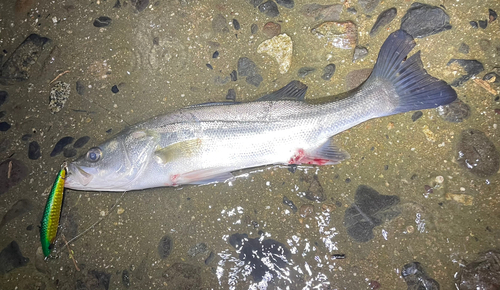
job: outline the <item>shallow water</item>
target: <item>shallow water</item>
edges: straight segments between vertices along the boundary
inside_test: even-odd
[[[472,260],[480,253],[500,245],[500,202],[498,173],[486,178],[476,176],[459,165],[455,148],[462,131],[471,128],[482,131],[498,148],[499,140],[495,96],[471,80],[456,88],[459,98],[471,108],[471,116],[459,124],[443,120],[436,109],[423,111],[423,116],[414,122],[411,112],[369,121],[336,136],[337,143],[352,156],[340,165],[319,167],[298,167],[294,174],[285,165],[242,172],[239,178],[229,183],[116,193],[66,191],[55,257],[45,262],[37,260],[36,251],[40,244],[38,228],[48,192],[63,161],[73,159],[50,155],[55,143],[66,135],[76,138],[88,135],[92,138],[78,153],[102,142],[130,124],[189,105],[213,101],[224,101],[228,89],[235,89],[237,101],[251,101],[298,78],[297,71],[303,67],[315,67],[316,71],[301,79],[309,88],[306,98],[313,99],[346,91],[345,76],[351,71],[373,67],[379,48],[388,35],[397,29],[411,2],[383,1],[367,16],[355,1],[346,1],[340,20],[353,20],[359,28],[358,44],[368,48],[370,54],[352,64],[352,50],[331,49],[309,31],[320,22],[301,16],[300,9],[305,2],[297,0],[292,10],[279,6],[280,16],[270,19],[246,1],[154,1],[139,13],[128,0],[115,9],[113,1],[79,2],[38,1],[0,2],[0,47],[6,50],[3,62],[30,33],[51,38],[55,47],[39,75],[23,82],[0,87],[9,93],[8,101],[0,107],[6,114],[0,121],[6,121],[13,126],[0,134],[1,161],[12,156],[27,165],[30,173],[25,179],[0,196],[0,211],[3,216],[20,198],[32,201],[33,209],[27,214],[12,220],[1,229],[0,245],[2,249],[15,240],[29,263],[0,276],[1,289],[105,289],[108,280],[110,289],[126,289],[122,273],[127,270],[131,289],[329,289],[378,289],[407,289],[401,270],[405,264],[418,261],[442,289],[455,289],[454,276],[463,264]],[[500,13],[499,1],[425,1],[432,5],[444,5],[453,29],[418,40],[414,51],[421,50],[422,62],[429,73],[450,83],[465,71],[457,66],[446,66],[451,58],[478,59],[485,69],[478,78],[500,66],[500,19],[490,23],[486,29],[473,29],[468,22],[488,18],[488,7]],[[291,261],[283,275],[258,285],[242,264],[228,238],[236,233],[278,241],[291,250]],[[380,194],[398,196],[399,202],[395,208],[400,214],[373,228],[373,238],[366,242],[358,242],[349,235],[344,224],[344,213],[355,201],[356,191],[360,185],[370,186]],[[278,22],[294,43],[291,69],[282,75],[275,60],[257,52],[257,46],[268,38],[261,31],[267,21]],[[239,57],[248,57],[256,63],[263,80],[259,87],[246,83],[243,77],[220,84],[237,66]],[[61,112],[52,115],[48,106],[52,79],[65,72],[58,80],[71,84],[70,96]],[[398,8],[397,18],[373,38],[368,34],[378,15],[391,7]],[[28,159],[28,142],[20,140],[28,132],[40,144],[42,157],[36,161]],[[171,279],[162,275],[176,263],[191,264],[193,268],[180,267],[186,278]],[[285,195],[298,208],[309,203],[315,207],[313,213],[304,217],[282,202]],[[166,234],[172,239],[171,253],[163,260],[158,253],[158,243]],[[214,33],[211,20],[220,13],[227,21],[228,33]],[[323,68],[330,63],[336,64],[336,72],[329,82],[321,78]],[[102,218],[101,222],[70,244],[73,260],[63,243],[90,227]],[[112,18],[111,26],[98,28],[91,24],[99,15]],[[305,199],[307,191],[321,191],[326,197],[322,202]],[[205,243],[208,250],[193,257],[187,251],[199,243]],[[77,80],[86,87],[83,97],[74,90]],[[458,53],[462,41],[470,46],[469,54]],[[241,30],[234,30],[232,18],[240,22]],[[260,31],[252,35],[250,28],[254,22]],[[347,7],[357,8],[357,15],[346,12]],[[115,84],[120,89],[117,94],[110,90]],[[216,257],[206,264],[210,251]],[[215,51],[219,52],[218,59],[211,58]]]

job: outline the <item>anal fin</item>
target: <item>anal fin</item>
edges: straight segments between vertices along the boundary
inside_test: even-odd
[[[350,158],[350,156],[347,152],[340,149],[334,142],[331,136],[327,141],[317,148],[306,152],[301,149],[290,159],[289,164],[298,164],[321,165],[330,165],[337,164],[345,160]]]
[[[209,169],[203,169],[181,174],[179,177],[179,184],[206,184],[211,183],[224,182],[235,177],[224,168],[211,168]]]

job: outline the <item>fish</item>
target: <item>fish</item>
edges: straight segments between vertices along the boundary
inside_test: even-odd
[[[55,180],[47,199],[46,205],[44,211],[42,218],[40,229],[40,237],[43,253],[45,257],[49,257],[51,250],[51,246],[54,242],[57,234],[62,206],[63,197],[65,184],[65,180],[67,176],[67,170],[64,164],[62,168],[58,173]]]
[[[369,78],[357,88],[342,94],[313,101],[305,100],[307,86],[294,80],[284,87],[252,102],[239,103],[235,102],[208,103],[191,106],[132,125],[100,145],[89,149],[86,153],[68,165],[67,188],[88,191],[128,191],[159,187],[220,182],[231,180],[235,171],[269,165],[287,164],[333,165],[349,158],[349,154],[336,145],[332,137],[341,132],[368,120],[416,110],[435,108],[453,102],[457,97],[456,92],[446,82],[429,75],[423,67],[419,51],[407,57],[416,44],[412,36],[402,29],[391,33],[382,46],[376,63]]]

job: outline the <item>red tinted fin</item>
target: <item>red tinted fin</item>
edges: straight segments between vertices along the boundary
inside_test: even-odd
[[[331,137],[324,144],[317,148],[306,153],[303,149],[299,149],[295,155],[289,160],[289,164],[299,164],[322,165],[328,165],[337,164],[349,158],[350,158],[349,154],[337,147],[333,141],[333,137]]]

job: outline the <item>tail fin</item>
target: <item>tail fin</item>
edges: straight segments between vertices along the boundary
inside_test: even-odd
[[[406,59],[409,52],[414,48],[415,44],[413,37],[403,30],[399,30],[392,33],[383,44],[378,56],[377,62],[369,79],[371,81],[378,79],[384,79],[393,84],[398,96],[395,100],[395,109],[385,115],[390,115],[409,111],[433,108],[453,102],[457,97],[456,92],[445,82],[429,75],[423,67],[420,57],[420,51]]]

